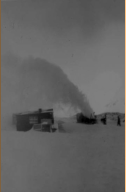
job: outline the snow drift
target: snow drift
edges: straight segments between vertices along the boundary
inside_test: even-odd
[[[13,131],[2,131],[1,142],[1,191],[18,192],[81,192],[83,191],[88,192],[92,191],[99,192],[124,192],[125,188],[125,128],[112,125],[111,126],[97,125],[90,126],[71,123],[70,122],[63,124],[65,133],[53,133],[55,134],[35,132],[30,131],[26,133],[21,132],[21,133]]]

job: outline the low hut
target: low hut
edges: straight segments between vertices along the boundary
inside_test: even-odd
[[[37,124],[41,124],[45,118],[46,120],[49,119],[51,120],[52,124],[54,124],[54,122],[53,109],[44,110],[40,109],[37,111],[31,112],[27,112],[15,114],[13,116],[13,122],[16,126],[17,131],[26,131],[30,130],[33,126],[33,125]]]

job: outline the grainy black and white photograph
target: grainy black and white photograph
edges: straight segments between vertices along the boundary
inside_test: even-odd
[[[14,0],[1,0],[1,192],[125,192],[125,0]]]

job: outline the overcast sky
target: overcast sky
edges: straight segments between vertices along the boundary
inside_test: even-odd
[[[1,1],[1,21],[2,43],[2,54],[10,51],[23,57],[27,57],[30,55],[43,58],[61,67],[68,76],[70,80],[80,88],[83,92],[87,94],[91,105],[96,112],[100,112],[104,111],[105,107],[120,89],[124,97],[125,67],[125,40],[124,42],[125,34],[125,0],[50,0],[18,1]]]

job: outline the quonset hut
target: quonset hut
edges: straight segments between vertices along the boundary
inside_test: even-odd
[[[17,131],[26,131],[30,130],[33,126],[33,125],[37,124],[41,124],[43,121],[44,120],[50,120],[52,125],[53,123],[54,125],[54,122],[53,109],[49,109],[45,110],[39,109],[38,111],[28,112],[21,113],[15,114],[13,116],[13,124],[17,125],[16,126]]]

